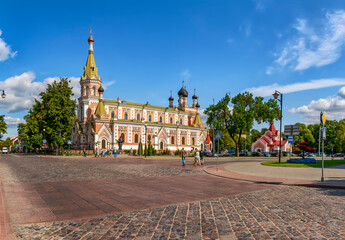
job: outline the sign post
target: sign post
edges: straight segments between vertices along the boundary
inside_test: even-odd
[[[322,125],[322,171],[321,182],[324,182],[324,141],[326,138],[326,127],[324,127],[326,120],[325,113],[323,112],[320,113],[320,118]]]
[[[47,140],[45,139],[43,139],[44,153],[45,156],[46,154],[46,144]]]
[[[217,162],[217,172],[218,170],[218,162],[219,148],[219,140],[220,140],[222,135],[222,131],[216,131],[215,138],[217,141],[218,139],[218,147]]]
[[[72,144],[71,140],[68,140],[67,143],[69,146],[69,155],[71,155],[70,150],[71,142]]]

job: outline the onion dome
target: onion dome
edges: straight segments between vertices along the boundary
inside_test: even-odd
[[[169,98],[169,101],[173,101],[174,99],[171,95]]]
[[[196,105],[196,108],[200,108],[200,106],[198,102]]]
[[[90,27],[90,37],[88,38],[88,42],[94,42],[94,40],[91,34],[92,29]]]
[[[196,89],[194,87],[194,96],[193,94],[192,99],[198,99],[198,95],[197,97],[195,93]]]
[[[188,93],[184,85],[179,91],[178,94],[180,97],[182,95],[184,97],[188,97]]]
[[[99,93],[103,93],[104,91],[103,87],[101,85],[98,90]]]

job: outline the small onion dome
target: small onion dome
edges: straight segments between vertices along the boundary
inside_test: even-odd
[[[188,93],[184,86],[179,90],[178,95],[181,96],[182,95],[184,97],[188,97]]]
[[[198,97],[194,94],[192,97],[192,99],[198,99]]]
[[[200,106],[198,102],[196,105],[196,108],[200,108]]]
[[[99,93],[103,93],[104,91],[103,87],[101,85],[98,90]]]
[[[90,35],[89,39],[88,37],[88,42],[94,42],[94,40],[91,34]]]
[[[169,101],[173,101],[174,99],[171,95],[169,98]]]

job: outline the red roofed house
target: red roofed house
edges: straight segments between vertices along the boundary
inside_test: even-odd
[[[272,122],[268,130],[259,138],[252,144],[251,151],[254,152],[270,152],[273,150],[279,150],[280,144],[279,138],[280,136],[280,131],[277,130]],[[282,151],[287,151],[289,152],[291,148],[291,144],[289,144],[287,140],[282,140],[281,143],[282,147]]]

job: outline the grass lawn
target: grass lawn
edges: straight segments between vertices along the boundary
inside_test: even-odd
[[[322,160],[318,160],[318,163],[311,164],[313,163],[308,164],[304,163],[288,163],[285,161],[281,161],[281,163],[280,163],[277,161],[270,161],[262,162],[261,164],[265,165],[274,166],[293,167],[316,167],[321,168],[322,166]],[[345,160],[324,160],[324,167],[330,167],[345,164]]]

